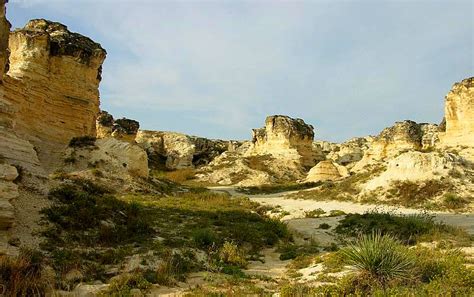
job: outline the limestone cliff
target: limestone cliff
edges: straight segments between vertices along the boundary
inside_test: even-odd
[[[186,168],[194,168],[195,166],[206,165],[219,155],[233,146],[231,141],[214,140],[198,137],[185,135],[181,133],[160,131],[150,131],[142,130],[137,133],[136,141],[140,146],[146,150],[149,157],[151,167],[161,169],[165,168],[170,170]]]
[[[315,165],[315,156],[313,150],[313,146],[314,130],[313,126],[307,124],[301,119],[294,119],[287,116],[277,115],[266,117],[265,123],[265,127],[252,130],[253,134],[252,139],[253,146],[249,154],[256,155],[264,155],[269,154],[279,158],[298,161],[303,166],[309,168]]]
[[[471,77],[454,84],[452,88],[445,98],[445,131],[440,136],[442,145],[449,146],[474,146],[474,77]]]
[[[79,34],[70,32],[65,25],[41,19],[28,21],[24,28],[13,31],[9,38],[9,48],[10,52],[8,73],[4,78],[4,98],[13,112],[13,126],[15,131],[19,136],[33,144],[43,165],[49,169],[53,169],[59,156],[72,137],[86,135],[95,136],[95,120],[99,110],[99,97],[98,86],[101,79],[101,68],[107,52],[98,44]]]
[[[438,136],[438,129],[437,125],[431,124],[419,124],[413,121],[406,120],[402,122],[396,122],[394,126],[386,128],[377,136],[372,141],[369,148],[365,151],[363,158],[352,168],[353,171],[357,171],[362,169],[366,166],[371,164],[395,157],[401,153],[406,151],[428,149],[432,147],[436,144]]]

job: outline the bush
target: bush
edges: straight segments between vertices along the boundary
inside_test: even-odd
[[[218,243],[218,239],[215,233],[210,229],[197,229],[192,233],[192,237],[194,242],[197,247],[202,248],[210,248],[217,244]]]
[[[318,218],[326,213],[323,209],[319,208],[314,210],[309,211],[305,211],[305,213],[304,213],[306,218]]]
[[[1,292],[6,296],[45,296],[46,292],[51,289],[54,281],[54,276],[47,273],[44,268],[43,255],[38,251],[27,249],[22,249],[17,257],[14,258],[6,255],[0,257],[0,283],[0,287],[5,291]]]
[[[331,210],[329,215],[327,216],[331,217],[340,216],[346,215],[346,213],[344,211],[340,210]]]
[[[194,271],[197,267],[195,263],[196,259],[193,253],[187,253],[183,254],[171,251],[167,251],[163,256],[162,260],[156,271],[156,282],[161,285],[171,286],[175,284],[179,281],[184,281],[187,273]]]
[[[106,291],[98,295],[103,296],[130,296],[130,290],[133,289],[147,290],[151,285],[144,277],[141,273],[126,273],[116,277],[111,281],[109,286]]]
[[[405,243],[414,244],[421,236],[431,234],[438,232],[451,232],[449,227],[434,221],[433,217],[427,214],[401,215],[397,215],[387,212],[378,212],[374,211],[363,214],[349,214],[339,222],[339,224],[335,229],[336,233],[352,236],[357,236],[361,234],[371,234],[374,230],[378,230],[382,235],[387,234],[395,237]]]
[[[458,196],[456,194],[450,193],[446,193],[443,199],[443,205],[448,208],[451,209],[457,209],[464,208],[468,203],[469,205],[469,200],[466,199]]]
[[[391,236],[383,235],[379,232],[374,233],[360,237],[354,244],[340,251],[344,258],[347,265],[351,265],[361,273],[362,277],[368,277],[374,280],[379,284],[384,286],[389,282],[395,280],[403,280],[408,278],[413,270],[414,266],[414,260],[410,255],[407,249]]]
[[[409,181],[396,181],[392,183],[393,188],[390,192],[391,196],[393,197],[392,202],[398,203],[406,207],[413,207],[422,205],[428,201],[437,197],[444,191],[452,188],[452,184],[445,180],[430,180],[422,184],[418,183]]]
[[[82,148],[84,147],[95,146],[95,144],[96,138],[91,136],[82,136],[80,137],[74,137],[70,140],[69,145],[69,147]]]
[[[247,266],[247,262],[244,255],[242,251],[238,246],[231,242],[225,242],[223,246],[220,248],[219,253],[219,258],[223,263],[238,266],[236,267],[244,268]]]
[[[321,229],[330,229],[331,227],[330,225],[326,223],[323,223],[319,225],[318,228]]]

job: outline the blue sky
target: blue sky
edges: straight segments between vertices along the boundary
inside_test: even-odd
[[[100,88],[102,108],[119,117],[123,116],[139,120],[143,129],[177,131],[206,137],[228,139],[249,139],[253,128],[262,127],[266,115],[281,114],[302,118],[315,127],[316,139],[342,141],[352,137],[376,134],[396,121],[410,119],[420,122],[440,123],[443,113],[444,97],[454,82],[474,75],[474,0],[418,1],[333,1],[222,1],[18,0],[11,0],[7,5],[7,16],[14,28],[21,27],[31,18],[44,18],[65,23],[71,30],[90,37],[101,44],[108,52]]]

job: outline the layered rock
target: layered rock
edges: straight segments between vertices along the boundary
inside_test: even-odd
[[[228,141],[214,140],[182,134],[174,132],[154,131],[148,131],[139,131],[136,138],[136,142],[145,149],[149,157],[151,167],[160,168],[165,168],[170,170],[188,168],[193,168],[197,166],[208,164],[216,157],[235,145],[235,143]]]
[[[68,31],[67,27],[61,24],[39,19],[28,22],[24,28],[15,31],[10,34],[9,43],[10,54],[9,61],[9,70],[4,79],[4,98],[13,112],[13,120],[11,125],[20,137],[31,142],[35,147],[44,166],[52,169],[66,145],[72,137],[86,135],[95,136],[95,120],[99,110],[99,96],[98,87],[101,77],[101,66],[106,54],[99,44],[79,34]]]
[[[314,130],[313,126],[307,124],[301,119],[294,119],[287,116],[277,115],[266,117],[265,123],[265,127],[252,130],[253,134],[252,139],[253,147],[248,153],[252,155],[264,155],[269,154],[281,160],[291,160],[299,162],[302,166],[310,168],[316,164],[316,158],[313,149]]]
[[[445,98],[445,131],[440,136],[442,145],[449,146],[474,146],[474,77],[471,77],[454,84],[452,88]]]
[[[348,170],[343,166],[337,164],[329,160],[325,160],[320,162],[310,170],[304,182],[330,181],[334,181],[342,178],[348,176]]]
[[[396,122],[394,126],[385,129],[370,143],[370,148],[366,150],[363,157],[352,169],[354,172],[362,169],[366,166],[383,160],[392,158],[406,151],[420,150],[429,148],[436,144],[438,136],[437,126],[432,124],[419,124],[413,121],[406,120],[402,122]]]
[[[16,168],[10,165],[6,164],[0,164],[0,230],[8,229],[12,226],[14,219],[14,210],[12,205],[10,201],[15,198],[19,196],[18,190],[18,186],[13,182],[18,176],[18,172]],[[0,252],[1,255],[1,249]]]

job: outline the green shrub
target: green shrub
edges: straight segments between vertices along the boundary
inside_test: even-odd
[[[146,280],[142,274],[137,272],[138,273],[128,273],[120,275],[112,280],[109,285],[106,291],[98,295],[101,296],[109,296],[126,297],[130,296],[131,297],[130,292],[131,289],[135,289],[146,290],[150,288],[151,284]]]
[[[318,228],[321,229],[330,229],[331,227],[330,225],[326,223],[323,223],[319,225]]]
[[[331,217],[342,216],[347,214],[343,211],[341,210],[331,210],[328,216]]]
[[[444,195],[443,200],[443,205],[448,208],[451,209],[458,209],[463,208],[467,205],[469,204],[469,200],[452,193],[448,193]]]
[[[95,144],[96,138],[91,136],[82,136],[80,137],[74,137],[70,140],[69,145],[69,147],[82,148],[84,147],[95,146]]]
[[[223,263],[237,266],[243,268],[247,267],[247,262],[244,255],[243,250],[233,243],[232,242],[228,242],[226,241],[220,249],[219,252],[219,258]]]
[[[198,229],[193,231],[192,236],[194,242],[197,247],[202,248],[210,248],[214,246],[218,243],[218,238],[216,234],[210,229],[206,228],[207,229]]]
[[[396,181],[392,183],[393,188],[390,192],[392,197],[391,201],[402,205],[406,207],[410,207],[421,206],[428,201],[433,199],[437,197],[445,191],[452,188],[452,184],[445,180],[429,180],[429,181],[422,183],[407,181]]]
[[[337,233],[352,236],[357,236],[361,234],[371,234],[374,230],[378,230],[383,234],[388,234],[395,237],[405,243],[414,244],[421,237],[439,232],[444,233],[454,232],[454,229],[440,223],[436,223],[431,215],[425,214],[402,215],[398,215],[388,212],[378,212],[375,211],[362,214],[349,214],[343,219],[339,223],[335,230]]]
[[[351,265],[360,272],[363,278],[367,276],[383,286],[394,280],[403,280],[408,278],[413,270],[415,263],[408,250],[392,237],[387,235],[383,235],[379,232],[373,232],[372,234],[362,236],[352,245],[339,251],[344,257],[346,265]]]
[[[326,213],[323,209],[319,208],[314,210],[309,211],[305,211],[305,213],[304,213],[306,218],[318,218]]]

